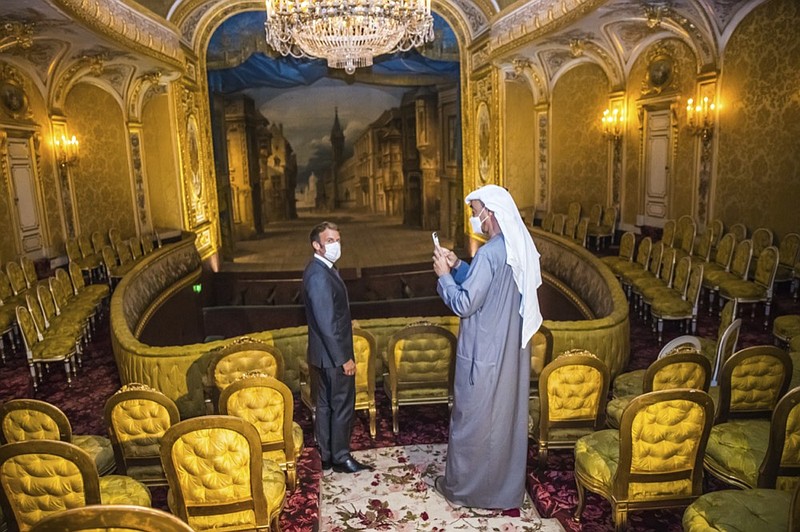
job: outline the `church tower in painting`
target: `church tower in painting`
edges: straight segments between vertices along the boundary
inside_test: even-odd
[[[330,192],[327,198],[329,208],[337,208],[339,203],[337,195],[340,168],[344,160],[344,148],[345,140],[344,133],[339,120],[338,113],[338,106],[335,109],[335,117],[330,136],[332,151],[331,179],[332,185]]]

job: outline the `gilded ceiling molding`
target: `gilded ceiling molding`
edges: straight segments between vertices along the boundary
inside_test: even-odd
[[[154,94],[151,89],[155,87],[157,93],[162,93],[166,90],[166,86],[162,84],[162,71],[155,70],[144,74],[136,78],[133,83],[128,98],[128,115],[130,120],[141,121],[141,114],[145,104]]]
[[[547,85],[543,81],[543,76],[537,64],[529,58],[519,56],[512,59],[511,63],[515,76],[526,81],[534,96],[534,102],[538,104],[549,99],[549,93]]]
[[[119,0],[52,0],[54,4],[74,20],[81,22],[89,28],[117,43],[126,49],[132,50],[182,70],[183,64],[183,56],[179,37],[174,28],[150,17]]]
[[[456,10],[459,11],[463,20],[467,21],[470,29],[470,36],[473,38],[484,30],[488,28],[489,20],[486,13],[493,13],[494,10],[489,3],[483,2],[475,2],[468,0],[451,0],[447,1],[436,2],[440,5],[444,5],[455,6]],[[477,5],[478,3],[482,4],[483,9]]]
[[[86,74],[99,78],[102,74],[105,62],[108,60],[107,54],[101,54],[80,56],[71,66],[62,72],[58,80],[55,84],[55,89],[50,94],[50,100],[49,105],[50,109],[59,114],[63,112],[63,105],[69,87],[83,75]]]
[[[583,17],[590,12],[608,1],[606,0],[542,0],[537,2],[526,3],[505,15],[492,25],[491,30],[490,45],[493,57],[501,56],[507,54],[516,48],[574,22]]]
[[[717,63],[718,55],[718,50],[714,47],[715,40],[706,33],[702,31],[696,23],[670,8],[666,8],[666,10],[663,14],[663,18],[672,22],[676,27],[681,29],[676,33],[681,33],[690,40],[693,49],[697,52],[698,68],[698,73],[708,69]],[[648,27],[651,21],[648,18]]]
[[[31,47],[33,43],[33,38],[35,26],[33,23],[28,23],[17,21],[8,21],[0,24],[0,52],[3,52],[10,48],[18,48],[27,49]]]

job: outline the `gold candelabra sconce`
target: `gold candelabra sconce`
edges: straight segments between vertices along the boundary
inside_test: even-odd
[[[55,138],[53,142],[55,149],[58,165],[62,167],[72,166],[77,163],[79,156],[79,143],[74,134],[69,138],[65,135],[61,135],[61,138]]]
[[[715,119],[714,115],[716,106],[713,100],[703,96],[703,100],[696,103],[691,97],[687,102],[686,113],[686,122],[687,126],[692,133],[705,139],[710,139],[713,134]]]
[[[613,110],[605,109],[601,120],[603,133],[609,140],[619,141],[622,136],[624,128],[624,112],[619,108],[614,108]]]

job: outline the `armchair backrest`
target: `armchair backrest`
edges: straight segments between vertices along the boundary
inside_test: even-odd
[[[714,369],[712,376],[712,386],[717,386],[720,374],[725,363],[733,354],[736,350],[742,322],[742,320],[737,318],[730,322],[723,332],[719,336],[717,340],[715,357],[713,365]],[[735,317],[735,305],[733,311]]]
[[[751,237],[753,245],[753,257],[759,257],[762,251],[768,247],[773,245],[773,233],[769,228],[760,227],[755,229]]]
[[[68,266],[69,272],[69,280],[72,287],[74,293],[77,294],[85,287],[85,280],[83,276],[82,272],[80,268],[77,264],[71,262]],[[66,280],[62,279],[62,283]]]
[[[691,335],[683,335],[673,339],[665,344],[660,351],[656,359],[660,359],[677,352],[682,348],[687,347],[692,349],[695,351],[700,352],[702,345],[698,337]]]
[[[131,263],[135,260],[132,253],[131,248],[126,242],[120,241],[116,250],[120,265]]]
[[[619,253],[619,258],[625,260],[632,260],[634,255],[635,245],[635,234],[630,231],[626,231],[622,236],[620,240]]]
[[[363,329],[353,328],[353,337],[354,359],[356,363],[355,388],[356,402],[358,404],[367,402],[374,399],[375,395],[375,384],[376,380],[375,371],[377,352],[376,341],[373,335]]]
[[[161,392],[140,383],[132,383],[124,386],[106,401],[104,409],[104,419],[112,446],[119,474],[129,475],[147,484],[164,483],[165,477],[161,464],[160,447],[163,436],[170,427],[180,421],[180,414],[174,402]]]
[[[544,216],[542,222],[542,230],[551,233],[554,219],[554,213],[548,211]]]
[[[0,303],[4,304],[15,295],[8,277],[4,271],[0,270]]]
[[[779,264],[787,268],[792,268],[798,259],[798,254],[800,254],[800,234],[792,232],[784,235],[779,244],[779,254],[780,260]]]
[[[642,239],[637,250],[636,255],[635,262],[639,264],[644,268],[647,268],[649,262],[653,247],[652,238],[648,236]]]
[[[542,372],[539,379],[540,417],[539,423],[540,439],[548,440],[549,430],[563,427],[599,430],[605,424],[605,415],[610,376],[609,370],[603,361],[585,350],[575,349],[561,354],[547,365]]]
[[[588,218],[583,218],[578,222],[574,237],[576,241],[580,245],[585,246],[588,233]]]
[[[68,301],[73,292],[71,283],[68,284],[56,277],[49,278],[50,288],[56,305],[57,311],[60,314],[64,308],[68,305]]]
[[[33,286],[37,283],[38,279],[38,275],[36,271],[34,262],[27,256],[20,256],[20,264],[24,274],[27,286],[29,288]]]
[[[76,271],[81,281],[83,281],[83,277],[80,268],[77,264],[71,262],[68,266],[69,273],[62,268],[57,268],[54,275],[66,288],[67,286],[69,292],[73,295],[77,294],[78,289],[71,277],[73,275],[73,271]]]
[[[619,433],[619,463],[612,483],[615,496],[621,499],[640,500],[666,499],[699,496],[702,492],[702,462],[713,419],[713,402],[708,394],[699,390],[676,389],[651,392],[635,397],[622,414]]]
[[[672,248],[665,248],[662,254],[660,264],[655,275],[660,278],[663,282],[669,286],[671,286],[676,263],[676,250]]]
[[[24,273],[21,267],[17,262],[11,261],[6,264],[6,272],[14,294],[17,295],[23,292],[27,289],[27,284]]]
[[[560,213],[556,213],[553,218],[552,233],[558,235],[563,235],[564,231],[565,222],[565,218],[564,214]]]
[[[693,251],[694,243],[696,235],[696,227],[694,220],[690,219],[692,223],[688,223],[684,225],[679,244],[679,249],[686,253],[686,254],[691,255]]]
[[[80,250],[79,243],[78,245],[77,240],[71,238],[66,241],[65,245],[68,258],[71,261],[79,261],[83,259],[83,256]]]
[[[296,451],[292,434],[292,426],[294,405],[291,390],[283,383],[258,371],[252,371],[245,374],[225,388],[220,394],[218,411],[223,415],[232,415],[252,423],[259,433],[263,457],[281,463],[296,461]]]
[[[567,217],[568,220],[572,220],[576,226],[581,217],[581,212],[582,208],[580,202],[573,201],[568,204]]]
[[[684,346],[677,349],[667,356],[657,359],[646,369],[643,381],[643,391],[647,393],[653,391],[681,388],[688,388],[708,391],[711,378],[711,365],[708,359],[692,346]]]
[[[720,386],[719,401],[717,408],[717,423],[724,422],[731,418],[745,418],[770,417],[779,399],[785,394],[792,376],[792,363],[787,352],[775,346],[767,345],[759,345],[743,349],[733,354],[723,365],[719,381]]]
[[[601,226],[613,230],[615,226],[617,217],[617,207],[612,205],[604,208],[601,222]]]
[[[56,317],[57,312],[52,293],[46,285],[41,284],[36,287],[37,300],[38,299],[45,318],[45,324],[48,328],[51,321]]]
[[[103,246],[101,253],[104,265],[109,273],[118,263],[117,258],[115,253],[111,246]]]
[[[122,242],[121,234],[119,230],[115,228],[110,228],[108,232],[109,243],[115,252],[119,253],[119,248]]]
[[[571,239],[575,237],[575,234],[577,226],[577,221],[568,216],[565,218],[564,225],[563,235]]]
[[[653,245],[650,257],[650,262],[648,266],[649,272],[655,276],[658,276],[662,263],[662,259],[665,253],[665,246],[663,241],[660,241]],[[674,253],[672,256],[674,262]]]
[[[736,223],[731,225],[727,232],[733,233],[735,237],[737,242],[747,239],[748,232],[746,226],[742,223]]]
[[[27,359],[29,363],[33,360],[33,348],[40,340],[38,330],[31,314],[27,307],[23,306],[17,306],[15,311],[17,322],[21,331]]]
[[[704,269],[704,264],[699,264],[692,267],[691,270],[685,294],[685,300],[692,304],[693,313],[696,317],[699,304],[699,300],[702,284]]]
[[[590,210],[589,218],[589,222],[590,226],[600,226],[603,210],[602,204],[593,204]]]
[[[26,292],[25,297],[28,311],[29,311],[36,328],[38,339],[41,342],[44,338],[44,334],[48,326],[38,298],[34,290],[30,292]]]
[[[742,240],[736,245],[731,265],[730,272],[739,278],[746,279],[749,272],[750,263],[752,258],[752,240]]]
[[[754,282],[766,288],[769,294],[771,293],[779,262],[779,250],[774,246],[767,246],[761,253],[758,258],[754,275]]]
[[[795,387],[782,397],[775,408],[771,421],[769,442],[764,460],[759,470],[758,483],[757,488],[775,488],[783,490],[790,490],[796,488],[800,485],[800,387]]]
[[[688,286],[690,270],[691,270],[691,260],[689,256],[685,256],[680,259],[675,267],[674,274],[671,287],[683,297],[686,295],[686,291]]]
[[[709,260],[712,247],[712,243],[714,239],[713,228],[709,226],[704,233],[700,237],[694,247],[694,251],[692,252],[692,256],[704,262],[708,262]]]
[[[449,395],[452,395],[457,339],[448,329],[431,324],[412,324],[396,332],[390,337],[387,348],[388,369],[394,398],[398,392],[406,390],[437,388],[446,388]]]
[[[93,256],[94,252],[91,241],[90,236],[85,234],[80,234],[77,238],[79,248],[83,257]]]
[[[198,417],[182,421],[170,427],[162,438],[161,457],[175,505],[175,514],[196,530],[235,525],[250,525],[266,528],[269,524],[269,507],[262,480],[262,458],[260,437],[256,429],[249,421],[232,416],[211,415]],[[225,449],[225,453],[220,453],[219,449]]]
[[[113,529],[117,532],[129,531],[134,532],[194,532],[191,527],[176,517],[162,510],[140,506],[99,504],[66,510],[50,515],[38,522],[31,528],[29,532],[95,532],[99,530]]]
[[[677,219],[676,226],[676,231],[675,236],[678,243],[684,238],[686,232],[691,231],[693,234],[696,230],[696,224],[692,216],[684,214]]]
[[[56,406],[40,400],[32,399],[12,399],[0,405],[0,440],[3,444],[34,440],[57,440],[70,442],[72,438],[72,430],[67,416]]]
[[[660,241],[663,242],[665,246],[669,247],[673,246],[676,234],[676,228],[677,224],[674,219],[669,219],[665,221],[662,230],[662,237]]]
[[[107,245],[104,237],[102,233],[98,231],[94,231],[91,235],[92,248],[95,254],[99,255],[101,253],[103,246]]]
[[[538,380],[544,368],[552,361],[553,343],[553,336],[550,330],[546,327],[542,325],[539,329],[533,336],[530,343],[531,363],[531,382],[530,380],[531,391],[537,390]]]
[[[136,237],[132,237],[128,239],[127,244],[130,249],[131,255],[134,261],[139,259],[143,255],[141,245],[140,239]]]
[[[736,236],[731,233],[727,233],[719,241],[714,258],[714,263],[727,271],[730,267],[731,262],[736,244]]]
[[[93,459],[84,451],[71,443],[51,440],[36,440],[11,443],[0,447],[0,481],[2,488],[0,499],[4,513],[13,515],[20,531],[27,531],[37,522],[48,515],[68,509],[100,503],[99,475]]]
[[[711,222],[710,228],[713,229],[712,244],[712,248],[717,246],[720,239],[725,233],[724,228],[724,224],[721,219],[716,219]]]
[[[149,235],[141,235],[141,245],[143,254],[146,255],[154,251],[153,236],[148,234]]]

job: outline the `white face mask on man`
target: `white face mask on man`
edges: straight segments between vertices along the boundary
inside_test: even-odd
[[[477,235],[483,235],[482,226],[483,221],[480,217],[486,209],[485,210],[485,206],[480,213],[476,216],[469,217],[469,219],[471,226],[472,232]]]
[[[340,242],[333,242],[326,245],[325,246],[324,258],[334,263],[340,258],[341,254],[341,247]]]

